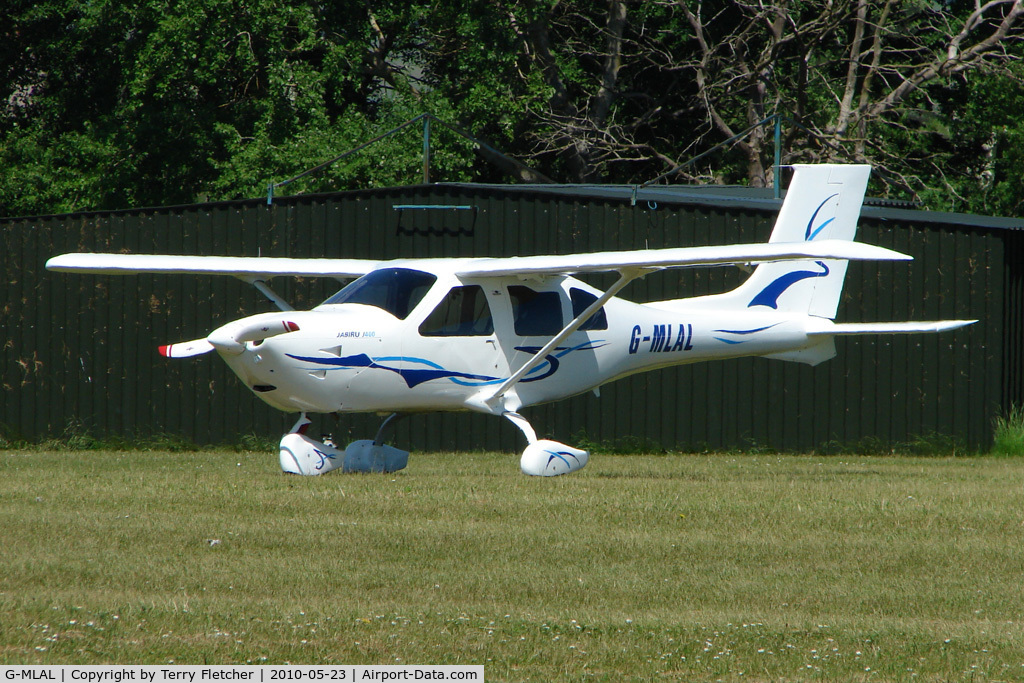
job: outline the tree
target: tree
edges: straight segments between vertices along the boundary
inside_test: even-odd
[[[500,2],[466,22],[446,15],[433,38],[446,62],[433,65],[438,88],[479,87],[480,74],[463,58],[449,56],[483,49],[499,74],[484,79],[491,91],[504,92],[520,115],[521,145],[515,150],[550,175],[579,183],[600,180],[636,182],[648,179],[779,112],[788,118],[784,162],[840,161],[870,163],[878,168],[879,189],[903,196],[936,196],[926,189],[951,185],[949,178],[962,176],[939,133],[965,115],[972,81],[1009,93],[1019,92],[1023,8],[1020,0],[996,0],[979,5],[902,3],[891,0],[782,1],[755,4],[738,0],[664,0],[648,3],[523,0]],[[709,166],[680,175],[767,186],[772,180],[773,137],[768,126],[755,128]],[[470,49],[469,34],[490,36],[484,48]],[[987,113],[973,106],[980,127],[986,127]],[[485,118],[464,106],[466,118]],[[998,138],[1005,121],[988,131]]]
[[[981,5],[904,3],[887,0],[751,3],[733,0],[709,2],[678,0],[659,2],[655,10],[613,0],[602,6],[559,2],[533,5],[532,11],[508,9],[511,27],[521,42],[520,59],[524,81],[536,74],[549,86],[549,97],[533,114],[547,134],[535,144],[534,155],[561,153],[576,182],[615,175],[602,166],[630,160],[635,168],[650,174],[649,160],[681,160],[681,154],[728,139],[776,112],[791,118],[784,161],[847,161],[873,163],[894,191],[913,194],[944,175],[927,128],[956,117],[965,102],[942,95],[961,90],[969,75],[1014,92],[1020,88],[1021,43],[1024,8],[1020,0],[995,0]],[[773,152],[771,130],[760,126],[736,144],[745,165],[741,173],[717,172],[760,187],[769,184]],[[688,130],[691,139],[681,144],[671,128]]]
[[[451,2],[445,11],[434,14],[428,28],[432,49],[427,55],[432,88],[463,93],[457,112],[472,128],[505,142],[505,149],[525,159],[550,176],[572,182],[593,182],[637,178],[670,164],[683,136],[664,127],[676,118],[666,105],[672,95],[661,91],[667,84],[656,54],[662,47],[661,36],[670,32],[672,17],[657,5],[610,0],[600,3],[578,1],[526,0],[515,2],[503,0],[495,3]]]
[[[414,0],[402,4],[368,0],[324,4],[305,0],[282,5],[271,0],[129,0],[128,4],[106,0],[11,0],[1,12],[0,83],[7,113],[0,125],[0,211],[10,214],[169,203],[259,195],[270,181],[286,179],[428,111],[533,166],[535,174],[479,149],[443,128],[435,128],[434,179],[556,181],[643,183],[750,129],[727,148],[669,177],[669,182],[705,181],[765,186],[774,179],[771,129],[754,125],[777,113],[786,116],[783,162],[841,161],[870,163],[877,168],[875,192],[925,200],[933,207],[1008,213],[1023,211],[1012,187],[1024,174],[1018,142],[1024,135],[1019,115],[1024,56],[1024,0],[932,3],[886,0],[649,0]],[[418,131],[410,129],[291,185],[289,193],[417,182],[420,159]]]
[[[183,0],[169,5],[155,0],[77,2],[53,0],[47,3],[16,2],[5,9],[5,46],[0,53],[0,71],[7,109],[0,131],[0,209],[8,215],[175,203],[258,195],[270,181],[294,175],[427,109],[447,110],[434,94],[418,92],[412,78],[385,60],[413,59],[418,45],[408,29],[425,9],[415,3],[376,12],[357,2],[325,6],[315,2],[279,3],[268,0]],[[319,189],[333,180],[359,185],[403,183],[419,164],[419,152],[391,141],[311,182],[297,183],[291,191]],[[433,160],[438,168],[456,174],[467,165],[468,145],[453,144]]]

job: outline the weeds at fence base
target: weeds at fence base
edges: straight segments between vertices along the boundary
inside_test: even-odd
[[[0,424],[0,451],[20,450],[33,451],[132,451],[195,452],[212,446],[201,445],[182,435],[165,432],[159,432],[142,435],[112,435],[96,436],[82,421],[72,420],[62,429],[59,435],[36,440],[26,439],[7,426]],[[241,452],[277,452],[278,440],[270,437],[250,433],[242,435],[234,442],[212,445]]]
[[[1013,406],[1007,415],[996,417],[993,422],[994,430],[994,440],[992,451],[993,455],[1016,456],[1024,455],[1024,407]]]

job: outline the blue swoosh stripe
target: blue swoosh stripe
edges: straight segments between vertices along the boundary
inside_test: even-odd
[[[340,368],[362,367],[386,370],[398,374],[406,383],[409,388],[413,388],[425,382],[437,379],[450,379],[455,381],[459,379],[483,381],[485,384],[499,381],[501,379],[483,375],[477,375],[447,370],[431,362],[424,359],[393,357],[382,358],[378,360],[395,361],[399,360],[421,362],[431,367],[427,369],[414,369],[396,368],[381,364],[364,354],[360,354],[339,358],[323,358],[299,356],[291,354],[287,354],[290,358],[319,365],[334,366]]]
[[[560,364],[559,359],[574,351],[581,350],[593,350],[608,345],[602,340],[594,340],[585,342],[573,347],[556,347],[554,355],[548,354],[545,360],[527,374],[527,378],[520,380],[524,383],[536,381],[547,378],[556,372]],[[534,355],[538,353],[542,347],[515,347],[515,350],[523,351]],[[548,367],[544,373],[538,374],[545,366],[546,363]]]
[[[368,368],[384,370],[398,374],[406,383],[409,388],[413,388],[423,383],[438,379],[447,379],[452,382],[464,386],[483,386],[500,383],[508,379],[449,370],[434,362],[423,358],[394,356],[371,358],[365,354],[359,354],[338,358],[311,357],[287,354],[289,358],[322,366],[331,366],[335,369],[356,368]],[[560,366],[559,359],[574,351],[581,350],[594,350],[608,344],[602,340],[585,342],[573,347],[559,347],[556,354],[548,356],[546,361],[531,371],[522,382],[535,381],[551,376]],[[405,363],[419,363],[428,367],[422,369],[410,368],[398,368],[383,364],[392,362]],[[541,347],[517,347],[517,349],[536,354]]]
[[[834,217],[827,220],[818,228],[807,237],[807,241],[811,241],[828,225],[836,219]]]
[[[544,451],[549,454],[549,459],[545,465],[545,469],[550,465],[553,460],[558,459],[565,463],[567,467],[572,467],[565,456],[571,457],[579,463],[579,458],[573,454],[566,452],[557,452],[549,450]]]
[[[769,329],[776,326],[781,323],[773,323],[775,324],[768,325],[764,327],[748,330],[731,330],[721,329],[713,330],[717,332],[732,334],[743,335],[751,334]]]

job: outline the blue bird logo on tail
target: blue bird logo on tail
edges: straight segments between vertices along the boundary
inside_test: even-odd
[[[821,210],[827,202],[840,195],[836,193],[826,198],[815,210],[810,219],[806,228],[804,237],[805,241],[812,241],[830,224],[836,219],[834,215],[815,227],[815,223]]]
[[[786,290],[794,284],[805,279],[828,276],[831,271],[823,261],[814,262],[823,270],[819,271],[790,271],[774,280],[756,295],[749,303],[747,307],[760,306],[766,306],[774,309],[778,309],[778,299]]]

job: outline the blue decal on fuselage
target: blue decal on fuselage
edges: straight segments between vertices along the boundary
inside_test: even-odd
[[[713,330],[717,332],[739,335],[747,335],[752,334],[766,330],[776,326],[781,323],[772,323],[774,324],[748,330],[735,330],[719,329]]]
[[[446,378],[454,381],[458,379],[475,380],[483,384],[500,381],[501,379],[484,375],[478,375],[447,370],[425,359],[394,357],[383,358],[375,360],[364,354],[360,354],[339,358],[323,358],[299,356],[291,354],[286,354],[292,359],[319,365],[334,366],[340,368],[356,368],[360,367],[386,370],[398,374],[406,383],[409,388],[413,388],[427,381]],[[430,367],[426,369],[396,368],[381,364],[377,361],[408,361],[424,363]]]
[[[406,383],[410,389],[426,382],[438,379],[446,379],[462,386],[484,386],[503,382],[506,378],[460,372],[447,369],[437,363],[423,358],[399,356],[391,356],[372,358],[365,354],[359,354],[338,358],[312,357],[286,354],[289,358],[321,366],[330,366],[334,369],[367,368],[384,370],[398,374]],[[555,353],[546,355],[545,361],[530,371],[522,382],[529,382],[547,378],[556,372],[560,365],[559,359],[574,351],[589,351],[603,347],[608,343],[601,340],[588,341],[572,347],[557,347]],[[418,364],[427,366],[424,368],[392,367],[389,363]],[[535,354],[539,351],[541,347],[515,347],[519,350]]]
[[[775,323],[767,326],[745,330],[739,330],[717,329],[713,332],[743,336],[750,335],[770,329],[781,323]],[[731,345],[736,345],[744,343],[750,339],[732,339],[715,336],[715,340]]]
[[[594,350],[607,344],[602,340],[586,341],[574,347],[556,347],[553,354],[545,355],[545,361],[532,370],[522,381],[524,383],[536,381],[547,378],[556,372],[560,364],[559,359],[572,352],[582,350]],[[535,347],[518,346],[514,349],[534,355],[538,353],[542,347]],[[540,375],[532,376],[540,371]],[[545,369],[545,362],[548,367]]]

